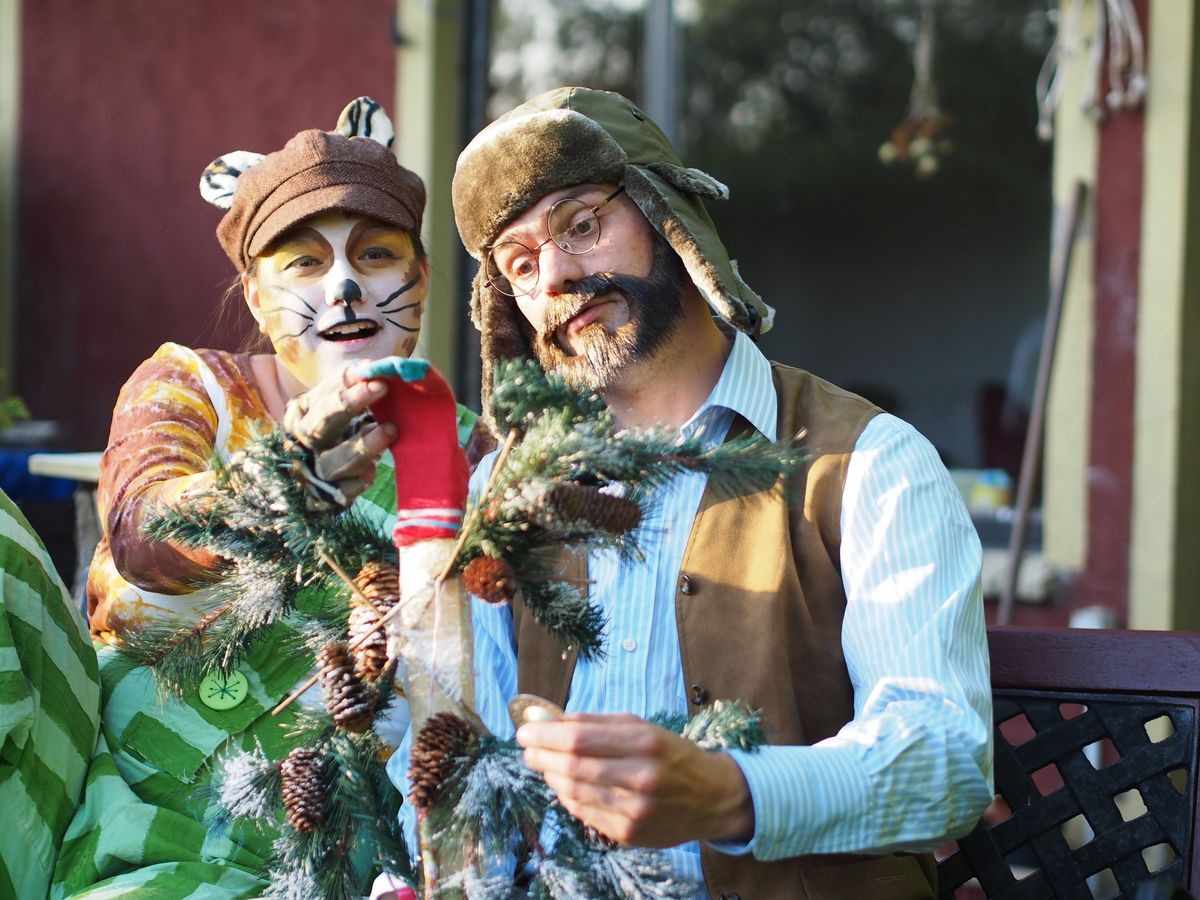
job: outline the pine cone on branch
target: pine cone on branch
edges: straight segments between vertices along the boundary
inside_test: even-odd
[[[355,579],[356,586],[372,603],[366,603],[354,593],[351,597],[349,619],[349,639],[352,644],[365,633],[371,633],[354,650],[354,669],[357,677],[373,684],[381,677],[388,664],[386,633],[382,629],[374,630],[381,617],[377,609],[386,615],[399,600],[398,568],[394,565],[371,560],[361,568]]]
[[[350,732],[361,733],[367,731],[373,723],[375,709],[374,694],[367,685],[355,672],[355,662],[345,644],[332,643],[324,646],[318,655],[320,678],[326,709],[336,726]]]
[[[442,712],[430,717],[415,738],[410,756],[409,782],[411,786],[409,799],[418,809],[428,809],[435,802],[443,784],[452,771],[455,759],[466,754],[473,740],[473,733],[465,721],[452,713]]]
[[[297,832],[311,832],[319,826],[324,818],[326,803],[324,777],[327,760],[317,751],[304,747],[296,747],[280,762],[281,792],[288,821]]]
[[[584,521],[595,527],[613,534],[620,534],[633,529],[640,523],[641,510],[638,504],[631,500],[605,493],[600,488],[571,483],[561,483],[548,490],[545,499],[546,505],[561,518],[570,521]]]
[[[498,604],[510,601],[516,593],[518,582],[516,574],[511,565],[504,560],[485,556],[480,556],[471,560],[462,571],[462,584],[466,590],[489,603]]]

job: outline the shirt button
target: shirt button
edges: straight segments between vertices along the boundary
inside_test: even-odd
[[[231,709],[241,704],[248,694],[248,680],[242,672],[234,670],[227,675],[216,672],[209,674],[201,680],[198,691],[201,702],[212,710],[222,711]]]
[[[689,575],[685,574],[680,576],[679,583],[679,589],[682,594],[686,595],[690,595],[694,593],[696,588],[692,580]]]
[[[635,640],[631,638],[626,638],[622,643],[623,649],[628,652],[633,652],[636,648],[637,644]]]
[[[702,684],[697,683],[690,686],[690,699],[693,704],[700,705],[706,702],[708,695],[707,691]]]

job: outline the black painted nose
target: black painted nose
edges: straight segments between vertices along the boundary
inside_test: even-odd
[[[347,304],[353,303],[361,301],[362,297],[361,290],[358,284],[353,279],[345,279],[338,287],[334,296],[334,300],[343,302]]]

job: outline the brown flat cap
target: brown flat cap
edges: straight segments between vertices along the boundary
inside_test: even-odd
[[[419,235],[426,198],[424,184],[416,174],[401,166],[389,148],[367,137],[350,137],[314,129],[300,132],[280,150],[271,154],[239,176],[229,209],[216,228],[219,243],[239,271],[245,271],[251,261],[289,228],[313,216],[334,210],[371,216]]]

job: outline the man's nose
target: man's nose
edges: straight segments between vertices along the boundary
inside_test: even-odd
[[[586,254],[571,254],[564,251],[551,240],[539,249],[539,278],[537,288],[543,295],[552,296],[569,292],[574,283],[587,274],[585,264]]]

